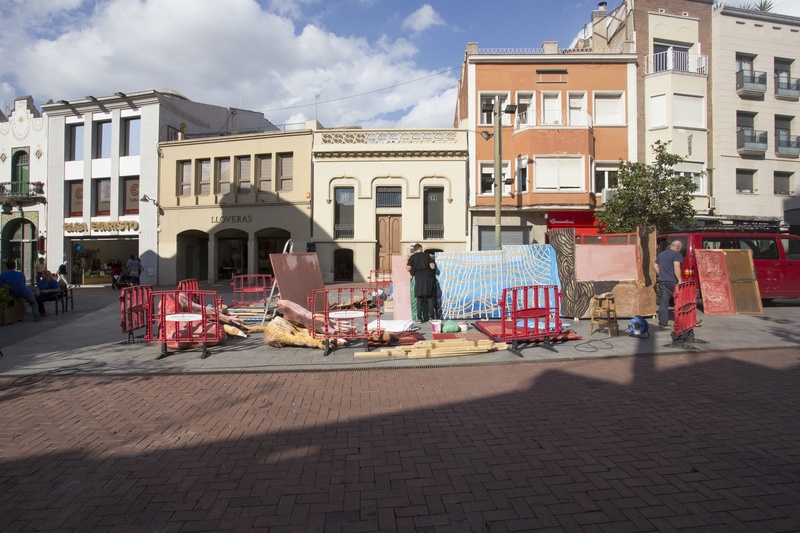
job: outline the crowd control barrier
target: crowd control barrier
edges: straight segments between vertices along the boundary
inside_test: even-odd
[[[245,306],[257,304],[264,304],[268,301],[273,282],[273,276],[266,274],[247,274],[234,276],[231,284],[233,288],[233,305],[241,305]]]
[[[178,290],[186,290],[199,291],[199,281],[196,279],[186,279],[178,282],[177,287]]]
[[[339,339],[350,340],[363,340],[364,350],[369,351],[369,326],[372,321],[373,330],[380,332],[380,309],[370,306],[373,290],[369,288],[339,287],[335,288],[314,289],[308,300],[308,307],[314,315],[314,324],[322,323],[320,328],[312,328],[311,335],[315,338],[323,340],[326,356],[334,349]]]
[[[695,338],[694,333],[694,329],[697,325],[697,282],[693,280],[688,280],[676,285],[673,293],[674,307],[674,313],[673,330],[671,334],[672,343],[665,346],[686,348],[686,342],[693,343],[706,344],[706,342]]]
[[[122,331],[128,335],[128,343],[134,343],[134,332],[139,329],[146,328],[148,324],[148,316],[150,297],[153,291],[152,286],[146,285],[124,287],[121,291],[119,297],[121,316],[121,325]]]
[[[501,315],[501,327],[500,340],[511,344],[510,352],[522,357],[519,348],[519,343],[541,342],[545,348],[555,351],[552,347],[552,338],[561,333],[562,325],[560,314],[560,304],[561,294],[557,285],[531,285],[503,289],[502,298],[500,303]]]
[[[163,349],[157,359],[160,359],[168,355],[167,347],[177,348],[182,346],[189,347],[202,346],[202,359],[208,356],[208,344],[217,344],[222,338],[223,327],[218,323],[220,302],[215,291],[183,290],[153,291],[150,296],[146,340],[153,343],[160,343]]]

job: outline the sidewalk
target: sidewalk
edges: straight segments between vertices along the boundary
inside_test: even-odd
[[[326,356],[322,350],[307,348],[275,348],[264,345],[261,333],[246,338],[229,338],[219,345],[209,348],[209,356],[203,360],[199,349],[179,350],[160,360],[156,360],[161,351],[160,345],[140,341],[144,330],[138,331],[137,343],[127,344],[127,335],[120,329],[119,291],[103,286],[74,288],[75,310],[59,315],[50,314],[37,323],[33,323],[29,308],[25,321],[0,328],[0,375],[26,375],[57,372],[119,373],[254,372],[307,371],[377,368],[454,366],[587,359],[649,354],[674,354],[688,351],[670,346],[669,330],[659,330],[651,318],[650,338],[629,337],[626,330],[628,319],[619,319],[620,335],[610,338],[604,331],[589,335],[590,320],[563,320],[583,339],[557,344],[551,352],[537,345],[522,348],[522,358],[508,351],[466,356],[428,359],[401,359],[386,357],[355,359],[352,354],[363,349],[363,345],[341,348]],[[762,316],[724,315],[697,316],[704,320],[703,326],[695,330],[695,337],[707,343],[691,345],[701,352],[797,347],[800,342],[800,300],[776,300],[767,305]],[[217,291],[224,302],[230,302],[232,294],[230,284],[218,284],[205,289]],[[423,324],[420,331],[431,339],[430,324]]]

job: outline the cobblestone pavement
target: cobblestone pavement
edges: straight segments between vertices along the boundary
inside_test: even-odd
[[[72,375],[68,372],[0,377],[0,526],[3,531],[267,531],[276,532],[437,531],[800,531],[800,417],[798,406],[800,348],[779,349],[652,355],[479,366],[283,372]]]

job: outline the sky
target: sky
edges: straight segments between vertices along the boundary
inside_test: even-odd
[[[427,3],[391,0],[0,0],[0,58],[0,108],[5,112],[17,97],[30,95],[39,109],[46,101],[70,100],[155,89],[172,89],[197,102],[258,111],[277,126],[316,118],[325,127],[360,126],[366,128],[452,128],[457,84],[467,42],[477,42],[481,48],[539,48],[544,41],[557,41],[566,48],[590,18],[597,1],[579,0],[432,0]],[[800,0],[774,0],[774,12],[800,16]],[[623,0],[607,2],[611,10]]]

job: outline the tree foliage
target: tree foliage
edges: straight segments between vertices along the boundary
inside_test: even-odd
[[[697,188],[691,175],[675,174],[674,166],[684,160],[680,156],[668,152],[669,142],[656,141],[652,146],[655,153],[655,161],[652,165],[623,161],[617,175],[618,183],[617,195],[604,204],[604,210],[596,215],[598,221],[605,224],[607,233],[617,233],[632,232],[638,227],[654,227],[660,232],[691,225],[695,212],[692,206],[692,194]]]

